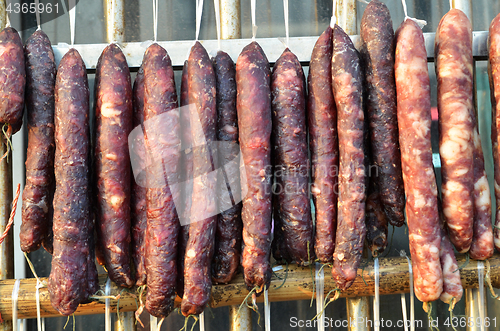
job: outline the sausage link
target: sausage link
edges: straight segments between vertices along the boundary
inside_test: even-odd
[[[402,24],[397,33],[397,38],[395,62],[395,73],[397,93],[397,108],[400,146],[403,176],[406,198],[406,210],[412,266],[415,277],[414,288],[418,299],[423,302],[433,301],[439,298],[443,287],[443,280],[439,254],[441,238],[441,229],[439,223],[437,188],[432,161],[431,136],[430,87],[427,65],[427,56],[422,31],[414,21],[407,19]]]
[[[500,172],[499,145],[500,119],[500,41],[500,13],[492,21],[489,28],[489,57],[488,68],[490,87],[490,92],[492,108],[492,120],[491,135],[493,155],[494,165],[494,186],[496,203],[494,237],[494,244],[496,249],[500,252]]]
[[[349,37],[339,26],[335,25],[333,33],[332,80],[332,87],[337,109],[339,145],[339,175],[338,222],[336,237],[336,245],[333,257],[332,275],[341,291],[347,289],[352,283],[356,277],[357,269],[360,263],[366,234],[365,213],[366,188],[365,183],[366,178],[365,173],[364,133],[365,127],[364,122],[362,76],[359,56]]]
[[[130,287],[136,283],[131,274],[130,261],[131,222],[130,217],[130,189],[131,178],[130,159],[128,145],[128,137],[132,129],[133,106],[132,101],[132,89],[128,65],[124,55],[116,44],[111,44],[105,48],[100,57],[96,69],[95,94],[96,98],[95,117],[95,142],[94,161],[95,181],[97,197],[96,220],[98,237],[101,242],[109,278],[119,286]]]
[[[90,209],[90,139],[88,118],[89,114],[89,92],[85,65],[79,54],[75,49],[71,49],[64,56],[59,64],[55,88],[55,160],[54,164],[56,184],[54,199],[54,211],[53,228],[54,234],[52,266],[48,285],[52,306],[63,315],[70,315],[75,311],[79,304],[87,299],[89,293],[93,293],[97,278],[94,261],[92,244],[93,226]],[[88,278],[95,275],[95,279]]]
[[[145,172],[142,172],[137,175],[137,179],[132,178],[131,199],[131,252],[135,267],[136,286],[146,285],[147,273],[145,266],[145,257],[146,253],[145,238],[147,223],[146,192],[146,187],[139,184],[144,181]],[[137,73],[133,87],[133,128],[144,125],[144,71],[141,65]],[[135,156],[141,164],[140,169],[145,169],[146,152],[143,143],[134,144],[135,152]]]
[[[243,201],[242,211],[243,233],[243,239],[244,243],[241,262],[244,269],[245,282],[249,290],[259,286],[257,293],[261,293],[265,286],[269,284],[271,276],[270,254],[272,209],[271,198],[271,153],[270,139],[272,127],[271,120],[270,69],[268,60],[258,43],[252,42],[244,48],[238,58],[236,65],[237,109],[240,145],[244,167],[240,172]]]
[[[212,280],[216,283],[228,283],[235,275],[239,265],[241,248],[242,236],[241,207],[242,207],[240,190],[238,128],[236,106],[236,95],[235,64],[227,53],[220,51],[212,60],[217,84],[216,94],[217,108],[217,131],[219,167],[224,173],[224,177],[219,176],[217,186],[218,190],[217,195],[220,199],[225,199],[223,204],[234,205],[227,210],[223,210],[218,214],[214,256],[212,264]],[[226,190],[230,194],[223,194]]]
[[[201,313],[210,299],[211,285],[211,265],[214,249],[214,244],[217,221],[216,180],[210,176],[217,165],[217,155],[211,151],[216,138],[216,123],[217,119],[216,106],[216,80],[214,70],[206,49],[197,41],[192,48],[188,61],[188,101],[195,107],[197,116],[191,116],[191,119],[199,117],[200,125],[197,131],[198,124],[192,123],[192,141],[197,150],[193,155],[193,186],[189,233],[189,237],[186,249],[184,271],[184,291],[181,306],[181,310],[184,316]]]
[[[14,28],[8,27],[0,31],[0,111],[0,123],[8,123],[11,127],[12,134],[17,132],[21,128],[24,105],[24,97],[26,80],[24,55],[22,42],[18,32]]]
[[[52,201],[54,192],[54,152],[55,148],[54,137],[54,93],[56,74],[56,66],[50,41],[45,33],[40,30],[32,34],[26,42],[24,53],[26,61],[26,99],[28,134],[28,143],[26,165],[26,184],[23,191],[22,216],[22,222],[20,230],[20,240],[22,252],[30,252],[37,250],[43,242],[51,238],[53,209]]]
[[[158,317],[167,316],[174,308],[177,268],[176,264],[179,227],[179,221],[174,201],[178,200],[178,192],[176,187],[168,184],[178,182],[174,175],[178,173],[180,153],[179,112],[177,106],[177,98],[175,86],[174,74],[170,58],[167,53],[162,47],[155,43],[148,47],[145,53],[142,66],[144,70],[144,113],[145,141],[147,149],[148,167],[146,175],[146,201],[147,211],[146,254],[145,265],[147,272],[147,285],[146,308],[151,315]]]
[[[475,117],[473,107],[473,69],[472,46],[472,29],[471,24],[466,15],[458,9],[452,9],[441,19],[436,33],[435,44],[436,71],[438,86],[438,102],[442,185],[441,184],[443,211],[451,241],[460,253],[464,253],[468,251],[472,242],[474,210],[474,185],[473,154],[474,148],[473,133],[475,122]]]
[[[274,220],[279,221],[283,234],[284,245],[290,262],[295,262],[302,265],[314,258],[312,221],[311,216],[309,194],[309,163],[307,143],[306,110],[306,93],[305,78],[300,63],[295,55],[287,48],[276,62],[273,68],[271,85],[273,130],[272,134],[273,152],[272,151],[275,181],[275,204]]]
[[[390,223],[395,226],[402,226],[404,222],[404,188],[402,175],[397,122],[396,93],[394,73],[394,34],[390,13],[386,5],[377,0],[373,0],[365,9],[361,23],[361,36],[363,44],[361,48],[361,53],[366,67],[367,111],[373,161],[376,170],[375,179],[380,192],[379,196],[384,210]]]
[[[441,233],[440,259],[443,275],[443,291],[440,296],[441,301],[445,303],[451,303],[452,298],[455,305],[461,298],[463,294],[463,288],[462,286],[459,268],[455,255],[453,247],[446,231],[446,229],[442,228]],[[444,222],[444,216],[441,217]]]
[[[380,198],[380,194],[371,177],[370,181],[368,194],[366,202],[366,225],[367,231],[366,236],[368,247],[371,252],[373,257],[379,256],[386,249],[388,242],[388,222],[386,214],[382,207]]]
[[[469,253],[471,258],[478,260],[484,260],[489,258],[493,255],[494,251],[493,234],[491,220],[491,199],[489,185],[484,166],[484,158],[481,143],[481,139],[478,130],[477,123],[474,130],[474,214],[473,237]]]
[[[337,223],[338,173],[338,151],[337,112],[332,90],[331,60],[332,56],[332,30],[329,26],[317,40],[312,52],[308,76],[308,85],[309,91],[307,108],[308,112],[309,135],[312,172],[312,193],[315,210],[315,254],[322,263],[329,263],[333,261],[333,254],[335,247],[335,240]]]

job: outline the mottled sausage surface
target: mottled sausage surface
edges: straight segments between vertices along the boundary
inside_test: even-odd
[[[481,139],[478,130],[477,123],[474,132],[474,192],[474,213],[473,236],[471,246],[469,251],[470,257],[476,260],[484,260],[490,258],[494,252],[494,245],[491,218],[492,209],[491,202],[490,190],[484,166],[484,158],[481,143]]]
[[[440,296],[441,300],[446,303],[451,303],[452,298],[455,305],[462,298],[463,290],[458,263],[457,263],[453,247],[447,234],[445,229],[441,229],[441,234],[440,259],[443,275],[443,291]]]
[[[336,237],[336,244],[333,259],[332,276],[341,290],[347,289],[352,283],[356,277],[358,267],[360,263],[366,233],[365,216],[365,210],[366,190],[365,183],[364,124],[364,116],[362,95],[363,91],[362,84],[363,80],[359,56],[349,37],[339,26],[335,25],[333,33],[332,82],[332,87],[337,109],[337,124],[339,140],[339,185],[338,208],[338,221]]]
[[[193,155],[193,182],[192,201],[188,242],[186,247],[184,271],[184,291],[181,306],[181,310],[184,316],[201,313],[210,299],[211,285],[211,265],[214,249],[215,234],[217,223],[216,177],[212,177],[217,163],[217,155],[211,151],[216,138],[216,123],[217,119],[216,98],[216,80],[214,70],[206,49],[197,41],[192,48],[188,61],[188,96],[189,104],[193,104],[196,112],[189,117],[197,122],[191,122],[192,142],[196,149]]]
[[[219,168],[222,176],[218,177],[217,190],[217,196],[226,205],[234,205],[226,210],[222,210],[218,216],[216,233],[214,257],[212,265],[212,280],[216,283],[227,283],[235,276],[240,260],[242,234],[241,211],[242,207],[240,189],[239,160],[238,129],[236,105],[236,95],[235,64],[227,53],[220,50],[212,60],[216,78],[217,124],[217,144]],[[230,194],[223,194],[226,190]]]
[[[0,123],[8,123],[11,127],[12,134],[17,132],[21,127],[24,105],[24,98],[26,79],[23,46],[19,33],[13,28],[7,27],[0,32]]]
[[[407,19],[402,24],[397,33],[397,38],[395,62],[395,71],[397,94],[397,108],[400,146],[403,176],[406,198],[406,210],[412,266],[415,277],[414,282],[415,293],[420,301],[425,302],[434,301],[440,297],[443,286],[443,280],[440,259],[441,228],[439,222],[437,188],[432,161],[431,132],[430,80],[428,75],[427,56],[422,31],[414,21]]]
[[[394,73],[394,32],[389,11],[385,4],[377,0],[372,0],[365,9],[361,23],[361,36],[363,44],[361,48],[361,52],[366,70],[367,108],[368,122],[371,141],[372,159],[377,173],[371,173],[375,180],[380,192],[379,196],[384,210],[390,223],[395,226],[402,226],[404,222],[404,189],[402,175],[397,122],[396,91]]]
[[[147,272],[147,285],[146,308],[151,315],[158,317],[167,316],[174,308],[175,293],[177,272],[177,245],[179,230],[179,221],[174,201],[178,199],[178,190],[172,185],[179,181],[175,177],[178,172],[178,167],[180,155],[179,116],[174,76],[170,58],[165,50],[157,44],[152,44],[146,51],[143,61],[144,77],[144,111],[145,141],[147,149],[148,162],[149,166],[146,175],[146,202],[147,210],[146,255],[145,265]]]
[[[499,146],[500,120],[500,14],[493,19],[489,28],[489,60],[488,67],[490,86],[490,91],[492,107],[492,122],[491,135],[493,155],[494,165],[494,185],[496,204],[494,238],[494,243],[497,250],[500,251],[500,161],[499,157],[500,155],[498,150]]]
[[[329,26],[317,40],[312,52],[308,76],[308,87],[309,91],[307,105],[309,132],[309,138],[311,158],[311,167],[312,184],[311,189],[315,210],[315,238],[314,247],[317,258],[323,263],[332,262],[335,242],[337,222],[338,170],[338,145],[337,122],[337,112],[332,90],[331,60],[333,47],[332,40],[333,29]]]
[[[104,256],[109,277],[119,286],[130,287],[135,284],[131,271],[130,247],[131,235],[130,204],[130,193],[131,173],[128,143],[128,137],[132,129],[132,89],[128,65],[123,53],[116,44],[111,44],[105,48],[100,57],[96,68],[95,95],[96,99],[95,114],[95,131],[94,172],[97,197],[96,220],[96,226],[99,240]]]
[[[243,231],[243,249],[241,262],[244,270],[245,283],[248,289],[259,288],[259,294],[263,291],[265,285],[269,284],[271,276],[270,256],[272,208],[271,201],[271,153],[270,139],[272,127],[271,120],[270,69],[268,60],[257,42],[252,42],[244,48],[238,58],[236,65],[237,107],[239,135],[243,167],[240,172],[243,201],[242,213]]]
[[[20,230],[20,237],[21,249],[25,252],[31,252],[38,249],[43,241],[51,241],[53,208],[52,201],[55,187],[54,168],[54,153],[55,149],[54,136],[54,93],[56,74],[56,66],[50,41],[45,33],[40,30],[32,34],[27,41],[24,49],[26,61],[26,97],[28,140],[26,167],[26,184],[23,191],[22,216],[22,222]]]
[[[302,265],[314,259],[312,223],[309,194],[309,161],[307,143],[306,108],[306,93],[305,78],[300,63],[295,55],[287,48],[276,62],[273,68],[271,84],[272,110],[272,139],[273,149],[272,153],[275,182],[273,199],[276,199],[274,214],[274,220],[279,219],[286,251],[290,262],[294,262]]]
[[[53,229],[54,235],[52,265],[48,285],[52,306],[63,315],[69,315],[73,313],[81,302],[85,301],[95,289],[90,287],[97,285],[97,272],[95,268],[93,253],[93,225],[90,209],[90,155],[89,112],[89,91],[85,65],[79,54],[75,49],[71,49],[64,56],[59,64],[55,88],[55,159],[54,166],[55,170],[56,188],[54,198],[54,208]]]
[[[438,87],[439,138],[442,183],[441,187],[442,195],[443,211],[451,241],[459,252],[464,253],[468,251],[471,244],[473,233],[474,201],[474,183],[473,154],[474,148],[473,133],[475,122],[475,117],[473,107],[473,69],[472,46],[472,30],[471,23],[463,12],[457,9],[452,9],[441,19],[436,33],[435,44],[436,71]]]
[[[135,267],[136,286],[141,286],[146,284],[147,272],[145,266],[145,256],[146,254],[145,239],[147,224],[146,191],[146,187],[142,185],[146,175],[145,171],[141,171],[136,178],[132,178],[131,195],[131,252]],[[144,124],[144,71],[141,65],[138,71],[133,86],[133,129]],[[140,169],[145,169],[146,153],[144,143],[134,144],[135,150],[135,156],[141,164]]]

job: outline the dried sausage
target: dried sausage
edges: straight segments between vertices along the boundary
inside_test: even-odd
[[[26,97],[28,140],[26,167],[26,184],[23,191],[22,222],[20,234],[21,249],[25,252],[31,252],[38,249],[43,241],[51,243],[47,248],[51,248],[52,220],[53,207],[52,202],[55,187],[54,168],[54,93],[56,74],[56,65],[50,41],[45,33],[40,30],[32,34],[28,39],[25,46],[26,74],[27,83],[26,90]]]
[[[356,277],[357,269],[361,261],[361,257],[366,234],[365,214],[366,189],[364,134],[365,130],[363,104],[362,74],[359,56],[350,38],[339,26],[335,25],[333,33],[332,80],[332,87],[337,109],[337,122],[339,141],[339,176],[338,219],[335,250],[333,260],[332,276],[341,290],[347,289],[353,282]]]

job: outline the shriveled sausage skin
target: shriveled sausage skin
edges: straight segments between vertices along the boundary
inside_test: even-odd
[[[21,249],[25,252],[31,252],[37,250],[44,241],[51,239],[53,206],[52,201],[55,187],[54,168],[54,153],[55,149],[54,136],[54,93],[56,74],[56,66],[50,41],[45,33],[40,30],[32,34],[26,42],[25,49],[27,86],[26,87],[26,99],[28,134],[28,143],[26,165],[26,184],[23,191],[22,220],[20,235]]]
[[[492,107],[492,122],[491,135],[493,155],[494,165],[494,185],[496,204],[494,238],[494,244],[497,250],[500,251],[500,167],[499,138],[498,134],[500,133],[500,13],[492,21],[489,28],[489,59],[488,68],[490,87],[490,91]]]
[[[345,290],[351,285],[356,277],[358,267],[360,263],[366,233],[365,216],[366,187],[365,186],[364,121],[362,94],[362,75],[359,56],[349,37],[339,26],[335,25],[333,33],[332,82],[332,87],[337,109],[337,122],[339,141],[339,186],[338,209],[338,222],[332,272],[333,277],[340,289]]]
[[[135,284],[131,271],[130,247],[131,235],[130,204],[130,190],[131,176],[130,159],[128,145],[128,137],[132,129],[132,89],[128,65],[124,55],[116,44],[111,44],[105,48],[100,57],[96,69],[96,77],[95,94],[96,98],[95,117],[95,127],[96,133],[94,157],[96,191],[97,195],[97,206],[96,219],[97,231],[103,252],[109,277],[119,286],[130,287]]]
[[[167,184],[178,182],[174,175],[178,173],[178,166],[180,154],[179,112],[177,106],[177,99],[173,69],[167,52],[157,44],[152,44],[146,51],[143,59],[144,79],[144,113],[145,141],[147,149],[147,157],[153,159],[148,161],[149,166],[146,175],[146,202],[147,210],[146,255],[145,265],[147,272],[147,285],[146,308],[151,315],[158,317],[167,316],[174,308],[175,293],[177,272],[177,245],[179,230],[179,221],[174,201],[178,200],[176,187]]]
[[[271,85],[273,130],[272,134],[273,150],[272,154],[275,180],[275,191],[272,199],[276,199],[274,215],[274,221],[278,219],[283,233],[284,246],[290,262],[295,262],[302,265],[314,259],[313,242],[313,234],[309,195],[309,163],[307,143],[305,78],[300,63],[295,55],[287,48],[276,62],[272,74],[272,81]]]
[[[377,0],[372,0],[365,9],[361,23],[361,36],[363,43],[361,53],[366,67],[367,111],[373,162],[376,168],[375,180],[380,191],[380,200],[390,223],[395,226],[402,226],[404,222],[404,189],[402,175],[397,122],[396,91],[394,73],[394,32],[389,11],[385,4]]]
[[[443,286],[443,280],[439,254],[441,239],[441,230],[439,222],[437,188],[432,161],[431,137],[430,84],[427,66],[427,57],[422,30],[413,20],[407,19],[400,27],[397,33],[397,38],[395,64],[395,71],[397,94],[397,105],[399,136],[403,176],[406,198],[406,210],[412,266],[415,277],[414,282],[415,292],[419,300],[423,302],[434,301],[440,297]]]
[[[474,148],[473,133],[475,122],[475,117],[473,107],[473,83],[472,30],[471,23],[463,12],[457,9],[452,9],[441,19],[436,33],[435,44],[436,71],[438,86],[438,101],[442,187],[442,195],[443,211],[451,241],[459,252],[464,253],[468,251],[472,242],[474,209],[474,185],[473,154]]]
[[[192,141],[197,150],[193,156],[193,183],[192,202],[190,218],[189,237],[186,249],[184,271],[184,291],[181,306],[181,310],[184,316],[201,313],[209,301],[211,289],[211,265],[214,249],[215,234],[217,222],[216,180],[210,176],[217,164],[217,155],[211,152],[211,147],[216,139],[216,123],[217,119],[216,100],[216,77],[209,56],[205,48],[197,41],[192,48],[188,61],[188,97],[189,103],[194,105],[201,129],[197,130],[197,125],[192,123]]]
[[[131,239],[132,243],[131,248],[131,252],[135,267],[136,286],[141,286],[146,284],[147,272],[145,266],[145,256],[146,254],[145,239],[147,224],[146,191],[146,187],[137,182],[135,178],[132,178],[131,197]],[[144,71],[141,65],[137,73],[133,87],[133,128],[144,124]],[[136,157],[140,159],[141,165],[141,169],[145,169],[146,153],[144,148],[144,144],[135,144],[135,149]],[[145,172],[138,174],[138,181],[144,180]]]
[[[245,282],[248,289],[259,288],[258,293],[264,291],[264,286],[269,284],[271,276],[270,254],[272,209],[271,200],[271,153],[270,139],[272,127],[271,120],[270,69],[268,60],[257,42],[252,42],[244,48],[239,56],[236,64],[237,108],[240,145],[244,167],[240,171],[243,202],[242,212],[243,232],[243,239],[244,243],[241,262],[244,269]]]
[[[16,133],[21,127],[24,105],[24,98],[26,79],[23,46],[19,33],[13,27],[7,27],[0,32],[0,119],[0,123],[8,123],[11,127],[12,133]]]
[[[217,132],[219,169],[223,169],[225,176],[219,177],[217,185],[218,190],[217,195],[219,199],[228,198],[227,204],[234,202],[230,209],[224,210],[218,215],[214,255],[212,266],[212,280],[216,283],[227,283],[235,276],[240,260],[242,236],[241,209],[242,205],[239,189],[240,178],[239,173],[239,141],[236,105],[236,93],[235,64],[227,53],[220,50],[212,60],[217,84],[216,94],[217,106]],[[225,189],[229,191],[230,195],[222,194]]]
[[[332,56],[332,28],[328,27],[319,37],[312,52],[308,76],[308,85],[309,91],[307,104],[311,161],[312,186],[311,190],[315,207],[315,240],[314,247],[317,258],[323,263],[332,262],[335,242],[337,222],[338,172],[338,145],[337,122],[337,112],[332,90],[331,60]]]
[[[368,247],[371,252],[373,257],[377,257],[384,251],[388,243],[387,233],[388,235],[388,221],[380,200],[380,194],[373,181],[373,179],[370,179],[368,194],[366,202],[366,221],[367,232],[366,236]]]
[[[491,199],[489,185],[484,166],[484,158],[482,149],[480,136],[478,132],[477,123],[474,132],[474,214],[473,237],[469,253],[471,258],[478,260],[484,260],[490,258],[494,252],[493,234],[491,220]]]
[[[70,315],[75,311],[79,304],[87,299],[89,293],[93,293],[93,287],[97,282],[97,273],[94,262],[92,237],[93,233],[93,224],[90,211],[90,139],[88,118],[89,114],[89,92],[85,65],[79,54],[75,49],[71,49],[64,56],[59,64],[55,88],[55,159],[54,166],[55,170],[56,188],[54,198],[54,209],[53,228],[54,234],[52,266],[48,285],[52,306],[63,315]],[[89,280],[89,276],[96,277]]]

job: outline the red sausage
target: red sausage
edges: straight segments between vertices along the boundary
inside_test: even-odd
[[[422,31],[414,21],[407,19],[400,27],[397,33],[395,68],[399,137],[404,184],[406,196],[406,211],[413,271],[415,275],[414,289],[418,299],[423,302],[434,301],[440,297],[443,287],[443,280],[440,262],[440,255],[441,231],[438,211],[437,188],[432,161],[431,137],[430,84],[427,66],[427,56]]]
[[[104,256],[109,277],[119,286],[130,287],[135,284],[130,267],[130,243],[131,239],[130,202],[130,190],[131,176],[130,159],[128,145],[128,137],[132,129],[132,88],[130,78],[130,74],[125,56],[116,44],[111,44],[104,49],[99,59],[96,69],[95,95],[96,99],[95,116],[95,128],[96,132],[94,161],[95,181],[97,197],[96,219],[98,236]]]
[[[473,107],[473,69],[472,46],[472,29],[471,24],[466,15],[458,9],[452,9],[441,19],[436,33],[435,46],[436,70],[438,85],[438,103],[442,186],[442,195],[443,211],[451,241],[459,252],[464,253],[468,251],[472,242],[474,209],[474,177],[473,160],[474,148],[473,133],[475,122],[475,117]]]
[[[309,161],[307,143],[305,78],[300,63],[295,55],[287,48],[276,62],[273,68],[271,85],[273,130],[272,135],[273,149],[272,153],[275,179],[274,202],[274,221],[278,223],[281,228],[284,243],[285,257],[289,262],[295,262],[302,265],[314,259],[312,222],[309,195]]]
[[[30,252],[38,249],[42,243],[52,238],[52,217],[53,209],[52,202],[54,191],[54,152],[55,148],[54,139],[54,93],[56,74],[56,66],[50,41],[44,32],[40,30],[32,34],[26,42],[25,48],[27,87],[26,88],[26,103],[28,122],[28,143],[26,165],[26,184],[23,191],[22,222],[20,234],[21,249],[25,252]],[[51,252],[52,244],[51,239],[48,246]]]
[[[217,221],[217,202],[215,197],[216,189],[216,178],[210,177],[217,163],[217,155],[211,152],[213,144],[216,139],[216,83],[215,74],[208,54],[205,48],[197,41],[192,48],[188,61],[188,96],[189,104],[193,104],[196,110],[195,116],[191,116],[191,119],[196,118],[199,123],[191,123],[192,141],[196,149],[193,155],[193,180],[192,203],[190,217],[189,237],[186,248],[184,270],[184,290],[181,307],[182,315],[187,316],[201,313],[210,299],[211,283],[211,264],[214,248],[215,233]]]
[[[356,277],[358,267],[360,263],[366,233],[365,216],[366,187],[364,143],[364,118],[362,94],[362,75],[359,56],[349,37],[340,27],[336,25],[333,32],[332,83],[333,92],[337,108],[337,124],[339,140],[339,186],[338,209],[338,222],[336,238],[336,245],[333,257],[332,275],[341,291],[347,289],[353,282]]]
[[[146,254],[145,265],[147,272],[147,285],[146,308],[151,315],[158,317],[165,317],[174,309],[174,305],[177,271],[177,245],[179,229],[179,221],[174,201],[178,200],[178,192],[174,186],[166,184],[177,182],[175,176],[178,172],[178,166],[180,155],[179,115],[173,68],[167,52],[157,44],[152,44],[146,51],[143,59],[144,79],[144,112],[145,140],[147,151],[148,162],[149,166],[146,175],[146,201],[147,211]]]
[[[270,256],[272,208],[271,201],[271,150],[270,139],[272,127],[271,120],[270,69],[268,60],[257,42],[252,42],[244,48],[238,58],[236,66],[237,100],[237,109],[240,145],[244,167],[240,172],[243,201],[242,213],[243,231],[243,248],[241,261],[244,271],[245,282],[248,289],[259,288],[257,292],[262,293],[265,285],[269,284],[271,276]]]
[[[48,285],[52,306],[63,315],[71,315],[76,309],[80,303],[87,300],[89,293],[95,293],[97,281],[97,272],[95,268],[93,253],[93,224],[91,220],[90,203],[90,138],[88,118],[89,114],[89,94],[87,77],[85,65],[79,54],[75,49],[71,49],[64,56],[59,64],[55,88],[55,159],[54,166],[55,170],[56,188],[54,198],[54,209],[53,230],[54,234],[52,266]]]

